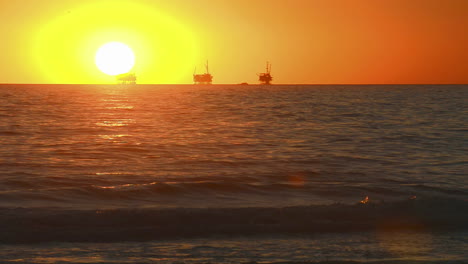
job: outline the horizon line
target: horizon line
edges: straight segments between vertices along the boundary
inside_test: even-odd
[[[468,83],[287,83],[271,84],[267,85],[258,83],[249,83],[245,84],[239,83],[227,83],[205,84],[199,84],[181,83],[177,84],[159,83],[145,83],[129,84],[107,83],[0,83],[0,85],[108,85],[123,86],[146,85],[176,85],[199,86],[208,86],[225,85],[248,86],[297,86],[301,85],[318,86],[327,86],[342,85],[347,86],[358,85],[362,86],[367,85],[381,86],[390,85],[468,85]]]

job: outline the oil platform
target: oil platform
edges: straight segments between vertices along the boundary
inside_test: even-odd
[[[205,67],[206,67],[206,73],[202,74],[196,74],[196,68],[193,75],[193,80],[195,84],[212,84],[212,82],[213,76],[209,73],[208,62],[207,60]]]
[[[272,77],[270,73],[271,73],[271,64],[268,62],[267,61],[266,68],[266,72],[258,74],[260,83],[266,85],[270,85],[273,78]]]
[[[118,84],[136,84],[136,74],[133,72],[129,73],[127,73],[116,75],[116,80]]]

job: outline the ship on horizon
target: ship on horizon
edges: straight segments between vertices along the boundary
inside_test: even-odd
[[[193,78],[194,84],[212,84],[212,81],[213,77],[209,72],[208,61],[207,61],[205,66],[206,68],[206,72],[203,74],[196,74],[196,67],[194,71]]]
[[[270,85],[273,78],[272,79],[271,72],[271,65],[268,61],[266,64],[266,71],[263,73],[258,74],[260,83],[266,85]]]

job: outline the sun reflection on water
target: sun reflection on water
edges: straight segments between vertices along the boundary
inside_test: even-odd
[[[424,260],[424,256],[429,256],[433,247],[433,239],[431,234],[426,232],[425,233],[407,232],[409,233],[397,232],[379,232],[377,236],[380,247],[385,250],[392,255],[399,258],[405,258],[412,259],[419,258],[420,260]]]
[[[117,134],[115,135],[99,135],[100,138],[107,140],[114,140],[130,136],[127,134]]]
[[[106,120],[99,122],[96,123],[97,126],[106,127],[122,127],[127,126],[135,121],[132,119],[121,119],[119,120]]]
[[[101,128],[116,128],[111,134],[101,134],[97,136],[102,139],[106,139],[112,141],[124,137],[129,137],[131,136],[127,128],[124,134],[122,131],[117,128],[121,127],[127,127],[136,123],[135,115],[133,111],[135,107],[128,95],[129,91],[120,86],[114,86],[115,89],[107,90],[103,97],[98,100],[97,101],[95,106],[97,111],[94,125]]]

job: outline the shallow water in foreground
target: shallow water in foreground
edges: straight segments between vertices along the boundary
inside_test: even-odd
[[[468,233],[426,233],[404,232],[402,233],[354,233],[345,235],[341,234],[325,234],[309,236],[262,236],[254,238],[236,237],[224,238],[214,237],[199,239],[184,239],[154,242],[122,243],[53,243],[37,245],[0,246],[0,251],[2,255],[2,263],[179,263],[332,263],[371,263],[404,264],[432,264],[466,263],[467,258],[466,249]]]

